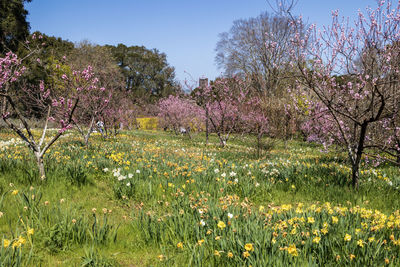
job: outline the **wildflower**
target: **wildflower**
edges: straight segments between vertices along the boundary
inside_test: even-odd
[[[209,235],[212,233],[212,230],[208,229],[210,230],[207,230],[206,234]]]
[[[350,260],[353,260],[356,256],[354,254],[350,254],[350,257],[349,255]]]
[[[19,191],[17,190],[13,190],[12,193],[12,195],[17,195]]]
[[[247,243],[247,245],[246,243],[244,247],[246,251],[254,251],[254,248],[252,243]]]
[[[352,237],[351,235],[347,234],[346,234],[344,238],[344,240],[348,242],[351,241]]]
[[[28,227],[27,235],[28,234],[29,235],[33,235],[34,234],[34,230],[35,229],[31,228]]]
[[[370,243],[374,241],[376,239],[374,237],[370,237],[369,239],[368,237],[368,240]]]
[[[336,261],[339,261],[341,257],[339,256],[341,255],[336,255]]]
[[[110,170],[108,168],[104,168],[103,171],[104,172],[108,172]]]
[[[225,178],[226,177],[226,173],[222,173],[221,176],[221,177]]]
[[[62,198],[61,200],[60,198],[60,204],[64,203],[65,201],[66,200]]]
[[[72,223],[75,224],[76,223],[76,219],[72,219]]]
[[[92,212],[95,213],[96,213],[97,209],[96,208],[92,208]]]
[[[198,223],[202,226],[205,226],[206,222],[205,224],[204,220],[202,220]]]
[[[338,222],[338,217],[334,216],[332,216],[332,223],[337,224]]]
[[[217,228],[223,229],[227,226],[226,225],[224,222],[220,221],[219,221],[217,225],[219,227]]]
[[[389,262],[390,262],[388,258],[385,258],[385,264],[389,264]]]
[[[307,219],[308,223],[309,223],[313,224],[315,221],[316,220],[312,217],[308,217]]]
[[[164,255],[160,254],[159,256],[158,254],[158,259],[161,261],[163,261],[165,257]]]
[[[4,238],[3,243],[4,248],[10,247],[9,246],[11,242],[10,240],[6,239],[5,240]]]
[[[177,244],[177,248],[182,249],[183,249],[183,244],[184,243],[180,242],[178,243]]]
[[[363,247],[364,246],[363,239],[362,241],[361,239],[357,241],[357,245],[360,247]]]
[[[140,174],[140,170],[138,168],[136,171],[137,174]]]
[[[236,176],[236,173],[232,171],[231,173],[230,171],[230,176],[232,177]]]
[[[296,186],[292,184],[291,187],[294,191],[296,188]]]
[[[128,187],[132,186],[131,185],[131,183],[129,182],[125,185]]]
[[[292,255],[293,256],[298,256],[298,252],[295,244],[290,245],[287,249],[288,253]]]
[[[221,236],[216,236],[215,239],[217,241],[221,239]]]
[[[318,244],[319,243],[321,238],[318,236],[317,236],[313,238],[312,242]]]
[[[50,202],[49,201],[45,201],[44,204],[45,206],[46,204],[46,206],[50,204]]]
[[[201,246],[202,246],[202,245],[205,241],[206,240],[202,239],[198,241],[198,245]]]
[[[243,252],[243,257],[246,258],[250,256],[250,253],[248,251],[244,251],[246,252]]]
[[[5,214],[2,212],[0,212],[0,218]]]
[[[259,208],[259,212],[262,212],[264,210],[264,206],[261,205]]]
[[[104,214],[106,214],[108,210],[106,209],[108,208],[103,208],[102,210]]]
[[[232,252],[228,252],[227,254],[228,258],[232,258],[233,257],[233,253]]]
[[[216,250],[214,251],[214,255],[219,257],[220,256],[220,252]]]
[[[229,213],[228,212],[228,216],[227,214],[228,218],[232,219],[233,218],[233,214]]]
[[[19,236],[17,241],[15,242],[16,244],[16,246],[20,247],[22,245],[26,243],[26,239],[21,236]]]

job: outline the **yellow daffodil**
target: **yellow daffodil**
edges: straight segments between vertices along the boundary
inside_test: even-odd
[[[219,221],[217,225],[219,227],[217,228],[223,229],[227,226],[226,225],[223,221]]]
[[[254,251],[254,248],[252,243],[247,243],[244,247],[246,251]]]

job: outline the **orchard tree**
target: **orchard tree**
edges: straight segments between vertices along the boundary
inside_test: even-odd
[[[400,65],[398,61],[400,53],[399,41],[400,37],[400,5],[392,5],[390,1],[379,1],[377,8],[368,8],[365,13],[359,12],[357,20],[351,25],[347,19],[340,19],[338,10],[331,13],[333,20],[331,26],[318,31],[315,25],[311,25],[304,37],[299,31],[293,41],[292,55],[296,57],[294,63],[299,67],[300,75],[298,80],[299,87],[308,98],[307,107],[310,118],[305,127],[311,139],[321,142],[325,145],[336,144],[344,148],[347,152],[352,169],[352,185],[357,189],[359,184],[359,171],[360,163],[366,149],[375,147],[376,138],[373,129],[385,120],[387,125],[392,118],[398,118],[398,105],[400,101],[399,78]],[[301,25],[301,21],[293,21],[294,26]]]
[[[85,145],[88,146],[89,144],[89,139],[94,127],[95,121],[96,119],[100,119],[102,114],[107,107],[109,103],[112,96],[112,92],[108,89],[101,87],[99,80],[94,74],[92,67],[90,66],[86,69],[88,77],[93,77],[88,80],[88,84],[83,88],[78,88],[77,92],[79,95],[81,101],[77,108],[76,112],[73,118],[74,125],[76,125],[84,140]],[[88,122],[87,126],[88,125],[86,133],[85,133],[84,129],[80,127],[78,122]]]
[[[177,135],[180,129],[184,128],[190,139],[191,138],[190,131],[192,129],[197,129],[201,128],[201,124],[204,120],[203,109],[196,104],[193,100],[177,96],[170,95],[168,98],[161,99],[158,106],[159,108],[159,117],[161,121],[162,126],[172,128]]]
[[[257,147],[257,157],[259,157],[261,148],[262,140],[263,136],[267,134],[269,129],[268,126],[268,122],[267,111],[265,105],[262,100],[262,98],[256,95],[251,97],[243,103],[241,105],[239,114],[240,114],[242,132],[247,133],[254,134],[256,137],[257,143],[256,141]]]
[[[198,98],[203,99],[205,107],[208,112],[208,117],[212,131],[216,133],[220,141],[220,145],[224,148],[232,132],[239,130],[241,111],[240,107],[247,98],[250,87],[246,81],[236,76],[232,78],[218,78],[210,85],[197,91]]]
[[[29,71],[24,74],[23,84],[39,84],[42,80],[49,87],[53,88],[53,90],[58,90],[60,88],[54,84],[55,73],[59,73],[59,76],[70,71],[71,67],[64,64],[64,68],[55,69],[57,65],[63,65],[64,59],[63,61],[64,56],[69,54],[74,48],[73,43],[60,39],[62,38],[51,37],[39,32],[33,32],[25,42],[20,42],[17,54],[20,58],[25,58],[24,65]],[[21,101],[25,109],[31,112],[30,116],[40,120],[45,113],[34,101],[30,101],[28,99],[25,101]],[[28,96],[23,90],[15,91],[16,94],[20,94],[19,97],[23,98]],[[39,87],[30,87],[30,90],[37,90],[36,92],[32,91],[31,94],[39,94]],[[35,47],[35,56],[29,56],[32,51],[32,47]],[[82,69],[88,65],[80,66],[74,69]],[[57,92],[53,92],[55,95]]]
[[[91,87],[94,77],[89,67],[81,71],[74,71],[62,75],[62,85],[64,88],[62,91],[51,88],[47,88],[43,81],[36,85],[27,86],[22,88],[16,82],[22,78],[22,73],[29,71],[21,64],[21,60],[14,54],[10,52],[4,58],[0,58],[0,95],[2,103],[1,115],[3,120],[9,128],[17,134],[26,144],[35,156],[39,171],[40,177],[43,181],[46,177],[44,162],[44,155],[48,150],[61,136],[66,131],[72,127],[72,118],[81,96],[81,92]],[[22,90],[29,95],[30,101],[35,102],[35,105],[42,106],[44,122],[40,139],[36,138],[32,131],[32,127],[26,117],[30,112],[21,108],[20,101],[26,101],[26,98],[21,98],[20,95],[15,93],[16,90]],[[48,127],[50,121],[59,124],[59,131],[46,142],[46,137]],[[21,127],[16,124],[16,120],[20,121]],[[31,90],[38,85],[39,90]],[[62,95],[58,92],[64,92]]]
[[[115,63],[110,50],[108,48],[92,44],[87,41],[82,41],[81,43],[77,44],[75,49],[70,54],[67,59],[68,65],[72,66],[75,69],[79,69],[90,64],[91,69],[90,70],[95,78],[92,82],[92,86],[81,92],[81,96],[82,100],[78,106],[75,114],[73,120],[84,141],[85,145],[88,146],[90,136],[95,125],[95,121],[104,118],[103,113],[110,103],[112,96],[115,92],[123,89],[123,76],[118,67]]]
[[[109,103],[105,109],[101,113],[101,119],[104,123],[105,136],[108,136],[112,134],[117,135],[119,129],[123,129],[125,127],[129,128],[136,123],[137,112],[137,108],[128,97],[126,91],[121,91],[115,90]]]

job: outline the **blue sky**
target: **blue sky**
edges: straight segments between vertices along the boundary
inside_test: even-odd
[[[266,0],[134,0],[34,0],[25,6],[29,12],[28,20],[30,23],[32,32],[37,30],[51,36],[56,36],[74,42],[78,42],[85,39],[100,45],[122,43],[128,45],[142,45],[148,48],[156,48],[167,55],[168,62],[175,67],[178,80],[191,79],[185,72],[189,73],[196,81],[201,75],[213,79],[221,73],[214,62],[215,53],[214,49],[218,39],[218,34],[229,30],[234,20],[258,16],[262,12],[270,10]],[[320,26],[330,24],[331,10],[339,9],[344,16],[354,16],[358,9],[364,10],[368,6],[375,6],[375,0],[299,0],[296,8],[293,13],[307,18],[309,23],[315,23]]]

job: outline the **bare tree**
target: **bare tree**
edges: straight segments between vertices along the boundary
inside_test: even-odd
[[[291,12],[297,4],[298,2],[298,0],[277,0],[273,1],[271,0],[267,0],[267,2],[269,6],[273,11],[275,13],[281,16],[291,15]]]
[[[220,33],[220,39],[216,47],[217,54],[215,59],[218,66],[225,71],[225,75],[229,76],[238,75],[244,75],[251,78],[252,82],[252,86],[258,90],[266,93],[266,95],[274,96],[278,95],[283,81],[286,77],[290,77],[291,68],[289,51],[291,44],[290,40],[294,37],[295,31],[291,24],[291,18],[279,15],[272,15],[264,13],[255,18],[236,20],[229,32]]]

